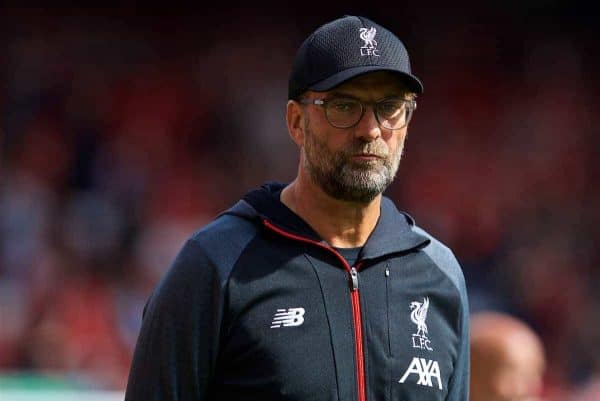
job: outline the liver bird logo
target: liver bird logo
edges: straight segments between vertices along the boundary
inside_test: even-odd
[[[410,303],[411,313],[411,321],[417,325],[417,331],[416,335],[425,337],[428,332],[427,326],[425,322],[426,321],[429,304],[429,300],[426,296],[421,304],[421,302],[414,301]]]
[[[361,48],[371,48],[369,49],[375,48],[376,45],[377,47],[377,42],[374,38],[376,34],[376,28],[372,27],[368,29],[366,28],[360,28],[360,38],[365,42],[363,47]]]

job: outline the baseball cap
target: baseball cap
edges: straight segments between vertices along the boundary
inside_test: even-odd
[[[316,30],[302,43],[296,54],[289,80],[288,93],[288,99],[294,99],[307,90],[320,91],[327,91],[358,75],[376,71],[390,71],[398,75],[408,86],[411,90],[418,94],[423,93],[423,86],[420,80],[411,73],[409,55],[404,45],[397,36],[385,28],[364,17],[347,15],[323,25]]]

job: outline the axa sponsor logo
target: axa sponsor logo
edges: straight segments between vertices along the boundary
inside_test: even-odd
[[[414,357],[409,366],[399,381],[399,383],[403,383],[413,375],[418,375],[418,380],[416,384],[429,387],[434,387],[434,379],[439,390],[443,390],[443,386],[441,376],[439,365],[437,361]]]
[[[304,321],[305,308],[299,307],[298,308],[278,309],[274,315],[270,328],[291,327],[296,326],[300,326]]]
[[[375,56],[379,57],[377,46],[377,41],[374,39],[376,34],[376,29],[373,27],[369,28],[359,28],[359,36],[362,41],[363,39],[364,45],[360,49],[361,56]]]
[[[410,317],[412,322],[417,325],[417,332],[412,335],[412,348],[425,349],[432,352],[431,342],[428,337],[428,328],[426,322],[429,305],[429,298],[425,297],[422,302],[414,301],[410,303],[410,308],[412,311]]]

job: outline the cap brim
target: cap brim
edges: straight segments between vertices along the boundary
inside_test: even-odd
[[[420,80],[411,74],[410,74],[390,68],[386,68],[381,66],[360,66],[348,69],[347,69],[327,78],[312,85],[307,89],[314,91],[327,91],[341,84],[350,79],[366,73],[378,71],[389,71],[397,74],[400,79],[408,85],[411,90],[418,94],[423,94],[423,85]]]

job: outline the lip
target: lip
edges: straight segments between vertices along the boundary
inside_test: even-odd
[[[382,159],[382,157],[378,155],[372,154],[368,154],[363,153],[359,154],[353,155],[353,157],[358,159],[365,160],[371,160]]]

